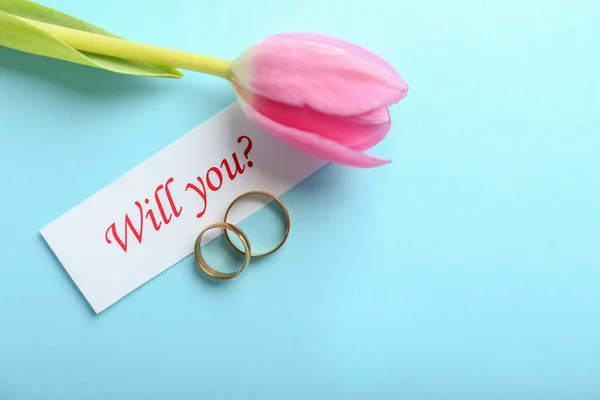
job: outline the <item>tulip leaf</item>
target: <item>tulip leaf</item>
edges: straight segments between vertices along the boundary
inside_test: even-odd
[[[32,20],[54,25],[107,36],[122,39],[122,38],[100,28],[60,12],[28,0],[0,0],[0,46],[6,47],[32,54],[61,60],[118,73],[150,77],[173,78],[180,78],[184,75],[177,69],[170,66],[153,64],[118,58],[77,50],[43,30],[20,18]]]

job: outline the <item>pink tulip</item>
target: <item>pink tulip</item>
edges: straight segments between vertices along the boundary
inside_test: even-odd
[[[407,94],[408,86],[390,64],[370,51],[340,39],[312,33],[288,33],[273,35],[249,48],[233,61],[226,60],[133,42],[98,33],[99,28],[91,26],[77,29],[44,22],[59,14],[68,19],[67,15],[33,3],[26,6],[33,11],[25,14],[38,16],[39,20],[4,13],[3,18],[18,32],[0,37],[0,44],[28,52],[118,72],[144,76],[179,77],[184,75],[176,68],[182,68],[213,75],[230,80],[246,116],[266,132],[296,148],[327,160],[355,167],[374,167],[388,164],[390,160],[362,153],[383,140],[392,126],[388,107],[402,100]],[[109,63],[103,58],[90,58],[85,54],[91,54],[112,57]],[[26,31],[27,40],[18,39]]]
[[[381,166],[392,161],[363,153],[383,140],[392,126],[388,107],[406,97],[408,86],[400,75],[385,61],[371,52],[351,43],[323,35],[302,33],[274,35],[249,48],[232,63],[230,78],[243,111],[256,124],[267,133],[288,144],[317,157],[348,166],[367,168]]]

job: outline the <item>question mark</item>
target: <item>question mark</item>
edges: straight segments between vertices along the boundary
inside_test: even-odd
[[[251,139],[247,136],[240,136],[237,140],[238,143],[242,143],[243,138],[244,139],[247,139],[248,143],[244,152],[244,155],[248,161],[248,158],[248,156],[252,148],[252,143]],[[249,161],[247,163],[248,167],[253,167],[253,162],[251,161]]]

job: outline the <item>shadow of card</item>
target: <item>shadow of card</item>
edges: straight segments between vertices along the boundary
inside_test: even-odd
[[[42,235],[38,235],[38,239],[41,243],[41,245],[46,247],[49,250],[48,253],[56,265],[57,269],[59,269],[61,274],[64,275],[65,279],[69,282],[70,286],[76,294],[77,297],[81,300],[84,307],[91,316],[95,316],[97,315],[81,291],[77,286],[54,252],[52,250]]]

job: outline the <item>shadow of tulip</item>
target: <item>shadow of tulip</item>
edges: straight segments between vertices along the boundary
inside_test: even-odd
[[[145,77],[122,74],[41,56],[26,53],[0,46],[0,91],[8,96],[23,91],[30,97],[39,94],[45,98],[72,104],[86,104],[88,113],[96,113],[99,108],[113,105],[106,118],[110,118],[120,109],[131,108],[132,104],[139,104],[143,101],[147,105],[162,109],[166,113],[170,110],[177,110],[170,115],[188,130],[235,101],[235,96],[228,81],[204,74],[184,71],[185,76],[181,79]]]
[[[21,76],[58,86],[62,89],[84,94],[98,96],[129,96],[133,93],[138,95],[152,91],[162,90],[157,79],[125,75],[55,59],[33,55],[4,47],[0,47],[0,71],[8,71],[9,76]]]

